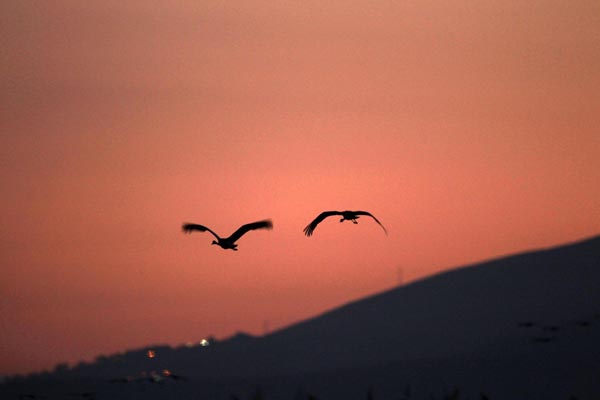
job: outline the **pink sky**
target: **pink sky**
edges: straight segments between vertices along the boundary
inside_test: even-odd
[[[572,241],[600,233],[600,4],[596,1],[364,1],[242,2],[174,1],[28,2],[2,1],[3,61],[0,65],[0,172],[2,221],[0,228],[0,374],[24,373],[155,343],[180,344],[213,334],[221,339],[240,330],[261,335],[265,325],[274,330],[355,299],[396,286],[401,268],[405,283],[453,267],[514,252]],[[272,218],[275,230],[252,232],[239,241],[239,252],[217,249],[208,233],[181,234],[182,221],[204,224],[226,237],[243,223]],[[320,211],[358,209],[371,211],[388,228],[389,237],[372,220],[340,224],[334,218],[324,221],[309,239],[301,231]]]

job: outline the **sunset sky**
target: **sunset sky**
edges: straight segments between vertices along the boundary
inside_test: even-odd
[[[515,252],[573,241],[600,233],[600,4],[597,0],[381,1],[125,1],[121,0],[37,2],[10,0],[0,2],[2,45],[0,71],[0,209],[0,375],[31,372],[155,343],[178,345],[212,335],[222,339],[240,330],[260,335],[357,299],[446,269]],[[275,229],[251,232],[240,240],[237,253],[210,245],[213,237],[207,233],[182,234],[182,222],[202,223],[226,237],[244,223],[271,217]],[[371,219],[361,218],[358,225],[327,218],[309,239],[301,231],[321,210],[368,209],[388,228],[388,237]]]

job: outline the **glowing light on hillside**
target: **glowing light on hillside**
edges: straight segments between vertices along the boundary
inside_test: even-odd
[[[209,346],[210,344],[210,343],[207,339],[203,339],[200,341],[200,345],[204,347]]]
[[[167,369],[163,369],[162,374],[165,377],[169,377],[171,374],[171,372]]]
[[[154,350],[148,350],[147,353],[147,357],[150,358],[150,359],[155,358],[156,354]]]

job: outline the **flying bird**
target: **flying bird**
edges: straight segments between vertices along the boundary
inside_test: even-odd
[[[306,236],[310,237],[313,233],[314,230],[321,221],[330,216],[339,215],[343,216],[340,222],[347,220],[351,221],[355,224],[359,223],[356,221],[360,215],[364,215],[369,216],[375,220],[375,222],[381,226],[386,234],[387,236],[387,231],[385,227],[381,224],[377,218],[368,212],[364,211],[325,211],[320,214],[308,225],[304,228],[304,232]]]
[[[198,231],[203,232],[207,231],[214,235],[217,240],[212,240],[212,245],[218,245],[224,249],[231,249],[237,252],[237,246],[236,241],[247,232],[251,230],[262,229],[272,229],[273,225],[271,220],[264,220],[243,225],[228,237],[224,238],[219,237],[214,231],[202,225],[190,223],[185,223],[181,226],[184,233],[190,233],[194,231]]]

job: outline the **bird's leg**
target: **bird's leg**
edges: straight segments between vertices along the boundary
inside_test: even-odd
[[[356,218],[355,218],[353,219],[352,220],[353,224],[357,224],[358,222],[357,223]]]

